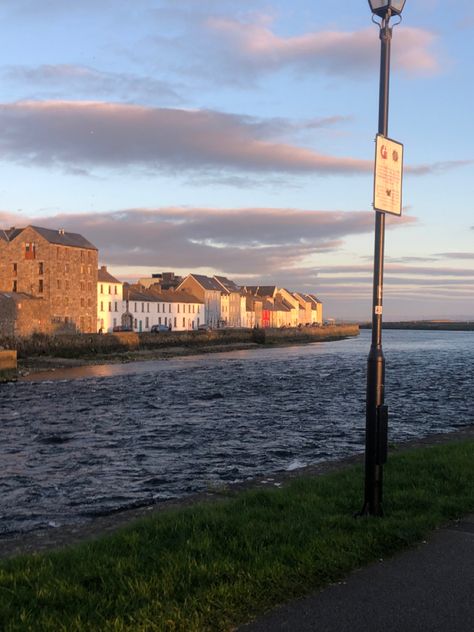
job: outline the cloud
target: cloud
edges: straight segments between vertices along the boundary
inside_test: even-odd
[[[246,73],[256,74],[275,71],[288,68],[318,71],[325,74],[350,77],[372,71],[378,60],[378,40],[375,30],[371,27],[357,31],[317,31],[289,37],[281,37],[271,30],[270,25],[257,21],[241,21],[227,17],[208,17],[204,24],[219,46],[220,54],[218,60],[245,69]],[[410,75],[433,74],[439,71],[439,62],[432,51],[436,38],[433,33],[419,28],[400,27],[397,31],[396,42],[393,47],[394,67],[402,70]]]
[[[470,260],[474,259],[474,252],[445,252],[443,253],[437,253],[436,256],[439,257],[449,259],[453,259]],[[473,229],[474,227],[470,228]]]
[[[413,166],[404,166],[404,171],[408,174],[420,176],[435,174],[440,174],[455,169],[473,164],[474,160],[454,160],[450,161],[442,161],[430,164],[417,165]]]
[[[206,209],[161,208],[157,209],[128,209],[105,213],[62,215],[41,219],[41,225],[53,228],[60,226],[71,232],[81,233],[99,248],[101,260],[111,266],[164,269],[183,268],[189,270],[204,268],[234,276],[243,275],[277,275],[310,266],[309,274],[315,277],[314,262],[309,261],[316,254],[339,250],[349,235],[371,233],[373,229],[373,212],[335,212],[266,208],[224,209]],[[392,226],[401,226],[414,221],[406,218]],[[30,223],[40,223],[37,218]],[[12,218],[8,218],[8,227]]]
[[[90,67],[66,64],[46,64],[35,67],[25,66],[8,66],[3,69],[2,74],[5,81],[26,86],[31,96],[37,98],[52,97],[56,98],[73,93],[79,98],[90,96],[97,98],[108,98],[112,96],[126,101],[157,102],[168,104],[178,104],[183,101],[176,89],[171,84],[149,77],[139,76],[123,73],[104,72]]]
[[[50,101],[24,101],[0,106],[0,151],[3,159],[43,166],[56,166],[73,169],[94,167],[121,168],[135,166],[157,171],[234,171],[256,173],[329,174],[347,174],[370,173],[373,161],[346,157],[342,158],[324,155],[302,147],[276,141],[269,137],[271,126],[248,117],[207,110],[195,110],[156,108],[142,106],[96,102]]]

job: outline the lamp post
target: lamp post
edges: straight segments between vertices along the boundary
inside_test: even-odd
[[[385,361],[382,349],[383,262],[384,254],[385,213],[376,209],[372,317],[372,339],[367,368],[366,415],[365,476],[365,497],[361,515],[383,515],[382,501],[383,493],[383,465],[386,461],[388,409],[384,404]],[[387,138],[388,128],[389,79],[390,77],[390,54],[392,31],[390,20],[393,15],[400,16],[406,0],[369,0],[374,22],[379,23],[381,46],[379,99],[378,134]],[[382,21],[376,22],[374,16],[378,16]]]

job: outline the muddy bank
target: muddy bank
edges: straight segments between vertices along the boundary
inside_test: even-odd
[[[299,344],[338,340],[359,335],[359,327],[355,325],[344,325],[318,328],[241,330],[215,330],[207,332],[169,332],[158,334],[125,332],[116,334],[96,335],[80,335],[55,337],[37,336],[27,340],[10,341],[10,347],[17,346],[19,375],[27,375],[34,372],[80,366],[164,359],[191,355]]]

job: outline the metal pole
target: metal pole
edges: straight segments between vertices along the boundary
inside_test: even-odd
[[[388,411],[384,402],[385,361],[382,349],[382,319],[385,216],[383,212],[376,211],[375,228],[374,265],[372,315],[372,339],[367,368],[366,415],[365,478],[365,497],[361,515],[383,515],[382,501],[383,497],[383,465],[386,461],[387,443],[387,429]],[[390,54],[392,30],[389,26],[391,14],[389,9],[380,26],[381,54],[379,98],[379,112],[378,133],[387,137],[388,127],[389,82],[390,76]]]

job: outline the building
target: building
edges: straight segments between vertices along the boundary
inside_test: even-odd
[[[214,279],[222,286],[221,299],[221,319],[224,326],[233,327],[241,327],[246,326],[246,320],[245,316],[246,310],[246,303],[245,294],[240,287],[226,277],[220,276],[214,276]]]
[[[97,284],[97,331],[101,333],[112,332],[114,327],[124,325],[123,315],[125,314],[126,308],[123,298],[123,283],[118,280],[109,273],[106,266],[101,266],[98,271]]]
[[[299,300],[302,311],[300,311],[300,319],[301,324],[306,325],[306,324],[311,325],[311,324],[322,325],[323,321],[323,307],[322,303],[315,295],[296,292],[293,295]]]
[[[224,292],[222,284],[215,279],[204,275],[193,274],[189,274],[181,283],[178,287],[177,291],[183,290],[196,297],[204,304],[206,317],[205,324],[212,328],[221,327],[223,323],[221,312],[221,294]]]
[[[146,288],[150,287],[157,284],[164,290],[169,289],[176,289],[183,280],[181,276],[177,276],[174,272],[164,272],[160,273],[155,273],[150,277],[143,277],[138,280],[138,283]]]
[[[205,324],[206,320],[204,303],[196,297],[183,290],[162,290],[158,284],[146,288],[138,284],[134,285],[124,284],[124,296],[126,307],[124,318],[129,318],[134,331],[141,332],[148,332],[155,325],[163,325],[174,331],[184,331],[197,330],[201,324]]]
[[[98,254],[97,248],[81,235],[67,232],[62,229],[56,230],[29,225],[24,228],[12,228],[0,231],[0,291],[26,294],[32,297],[44,300],[45,307],[38,308],[42,319],[47,312],[53,331],[78,331],[90,333],[96,332],[97,318],[97,276]]]

